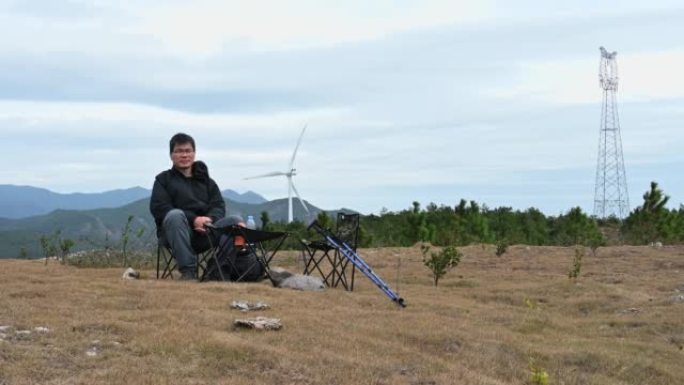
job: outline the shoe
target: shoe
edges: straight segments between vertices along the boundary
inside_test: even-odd
[[[185,272],[181,272],[181,277],[180,275],[179,280],[183,281],[198,280],[194,271],[183,271]]]

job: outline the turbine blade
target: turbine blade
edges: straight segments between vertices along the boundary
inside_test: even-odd
[[[304,134],[308,123],[304,125],[300,135],[299,137],[295,148],[289,164],[289,169],[292,169],[293,167],[295,157],[301,142]]]
[[[303,199],[302,199],[290,178],[290,182],[292,189],[302,205],[307,213],[311,213],[310,212],[308,208]]]
[[[278,176],[287,175],[287,173],[283,172],[273,172],[269,173],[260,175],[243,178],[243,180],[246,180],[260,178]]]

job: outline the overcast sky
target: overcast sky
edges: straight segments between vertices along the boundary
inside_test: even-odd
[[[169,167],[168,140],[175,132],[186,132],[197,139],[197,158],[208,162],[210,173],[222,189],[253,190],[272,200],[287,196],[286,178],[242,180],[249,176],[286,169],[303,124],[309,124],[295,161],[295,184],[303,198],[324,209],[347,207],[367,213],[408,208],[412,201],[453,205],[463,198],[494,206],[536,207],[553,216],[576,206],[592,212],[602,95],[598,83],[599,45],[618,52],[619,81],[618,102],[631,208],[637,207],[653,179],[671,196],[671,208],[684,202],[684,132],[684,4],[680,1],[452,1],[377,0],[373,1],[238,1],[216,0],[115,2],[107,0],[0,1],[0,118],[4,166],[0,170],[0,184],[32,185],[60,192],[96,192],[136,186],[151,187],[155,174]]]

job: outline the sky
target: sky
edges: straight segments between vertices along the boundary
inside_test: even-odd
[[[256,192],[271,200],[288,196],[284,177],[244,180],[251,176],[286,170],[303,126],[307,127],[294,162],[296,188],[305,200],[323,209],[351,208],[366,214],[407,209],[414,201],[455,206],[463,197],[491,207],[536,208],[555,216],[577,206],[590,214],[593,210],[602,92],[598,82],[599,46],[618,52],[619,87],[617,96],[630,204],[632,209],[638,206],[651,181],[657,181],[676,209],[684,200],[683,153],[684,91],[684,4],[680,1],[473,1],[441,0],[311,1],[152,0],[133,2],[58,0],[0,1],[0,132],[4,141],[0,184],[29,185],[61,192],[97,192],[139,186],[151,188],[155,174],[170,167],[168,141],[177,131],[191,134],[197,142],[197,159],[205,161],[221,189]]]

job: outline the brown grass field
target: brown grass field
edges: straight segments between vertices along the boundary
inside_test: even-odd
[[[464,246],[462,262],[434,287],[418,247],[404,248],[362,249],[359,253],[389,285],[406,299],[408,308],[398,308],[363,275],[357,275],[355,292],[331,288],[319,293],[272,288],[270,283],[204,283],[155,280],[153,271],[144,271],[141,280],[128,281],[121,279],[122,268],[97,269],[63,266],[56,262],[0,260],[0,326],[8,326],[0,333],[0,384],[412,384],[532,384],[530,366],[548,374],[548,384],[596,384],[675,385],[684,383],[684,246],[646,247],[609,247],[599,249],[596,256],[587,251],[577,283],[567,279],[575,248],[513,246],[501,257],[496,257],[492,246]],[[234,319],[260,315],[282,319],[283,330],[259,331],[233,328]],[[233,300],[264,301],[272,308],[251,314],[229,309]],[[296,272],[296,252],[279,252],[276,264]]]

